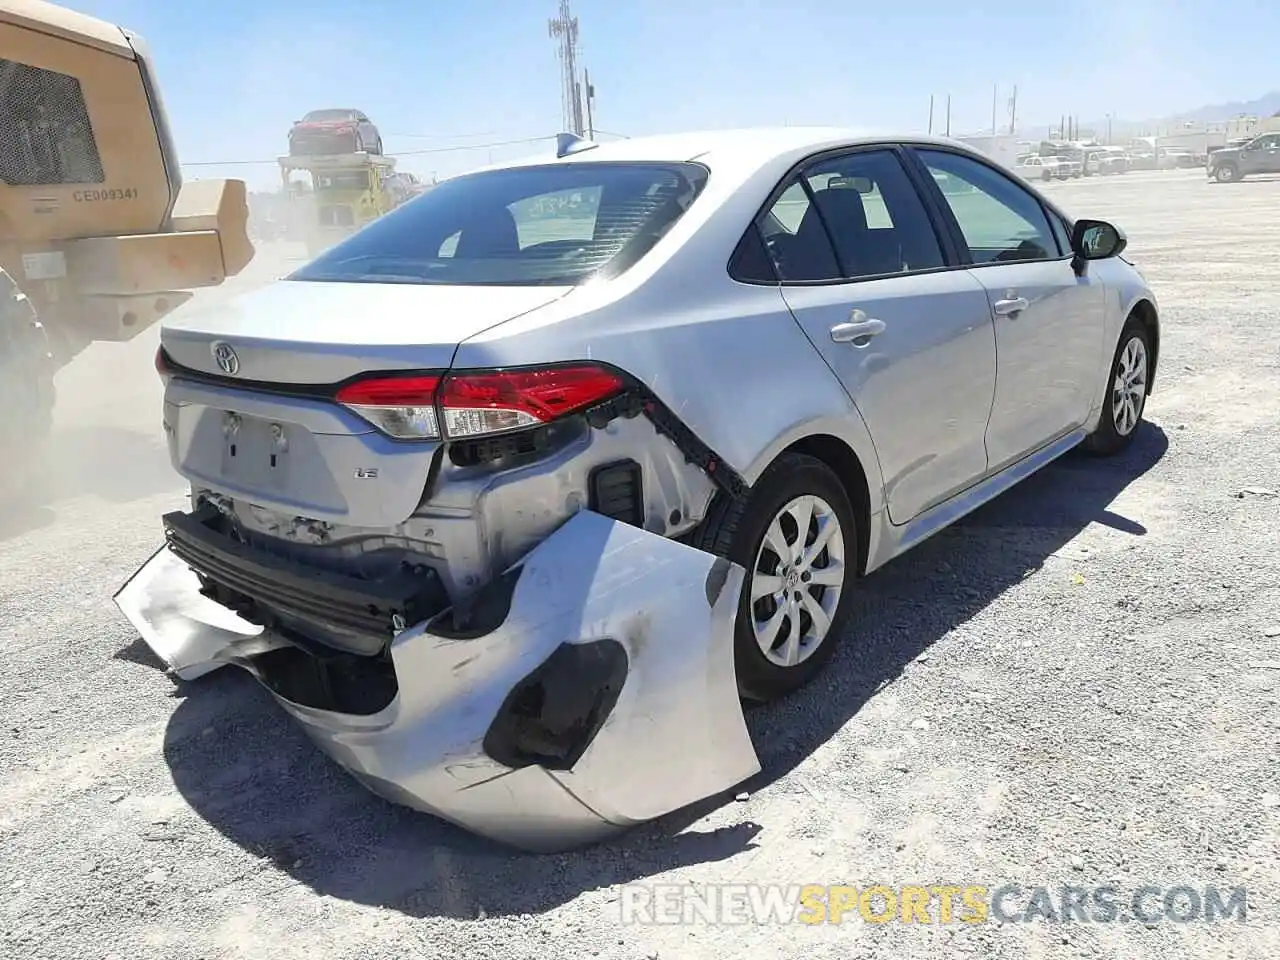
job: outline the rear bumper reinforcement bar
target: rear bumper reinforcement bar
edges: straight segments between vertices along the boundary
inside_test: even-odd
[[[375,639],[379,647],[390,641],[396,632],[439,611],[443,605],[443,589],[432,573],[422,574],[407,569],[380,580],[366,580],[301,565],[239,543],[216,528],[221,516],[215,508],[205,503],[195,513],[172,512],[161,518],[169,550],[220,592],[229,591],[233,597],[213,599],[244,599],[261,606],[266,614],[275,613],[324,628]]]

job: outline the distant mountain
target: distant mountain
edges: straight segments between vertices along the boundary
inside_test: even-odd
[[[1171,121],[1214,122],[1228,120],[1242,115],[1258,117],[1270,117],[1280,113],[1280,91],[1274,91],[1254,100],[1233,102],[1206,106],[1165,119]]]
[[[1227,121],[1243,115],[1262,118],[1280,115],[1280,91],[1274,91],[1256,99],[1208,105],[1162,118],[1138,121],[1113,117],[1109,122],[1106,118],[1079,122],[1079,130],[1102,137],[1110,127],[1115,137],[1150,131],[1188,122],[1196,124]],[[1018,134],[1025,139],[1037,139],[1056,135],[1056,125],[1037,124],[1030,126],[1020,126]]]
[[[1227,121],[1243,116],[1263,118],[1280,115],[1280,91],[1274,91],[1256,99],[1247,101],[1237,101],[1205,106],[1157,119],[1135,121],[1112,118],[1111,125],[1116,132],[1140,129],[1149,130],[1184,123],[1202,124]],[[1096,131],[1106,130],[1108,123],[1105,119],[1081,124],[1082,128],[1091,128]]]

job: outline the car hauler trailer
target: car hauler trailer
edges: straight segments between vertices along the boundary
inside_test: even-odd
[[[293,174],[305,174],[312,209],[307,212],[306,244],[310,255],[317,255],[384,214],[396,205],[396,198],[388,185],[396,163],[394,158],[361,152],[353,154],[310,156],[283,156],[278,159],[285,193],[292,193]]]

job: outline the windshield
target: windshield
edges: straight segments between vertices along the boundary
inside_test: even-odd
[[[366,190],[370,188],[369,175],[363,171],[346,172],[314,175],[315,186],[318,191],[337,190]]]
[[[288,277],[299,281],[384,282],[460,285],[575,285],[601,274],[616,275],[642,257],[686,211],[706,183],[707,169],[691,163],[588,163],[584,162],[480,172],[448,181],[377,220]]]

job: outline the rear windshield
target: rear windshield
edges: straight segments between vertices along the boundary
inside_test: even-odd
[[[350,110],[340,109],[323,110],[311,111],[305,115],[304,120],[309,121],[334,121],[354,119],[354,112]]]
[[[575,285],[600,275],[615,275],[640,259],[689,207],[706,183],[707,169],[694,163],[574,163],[480,172],[444,182],[423,195],[385,215],[292,274],[288,279],[305,281],[390,282],[457,285]]]

